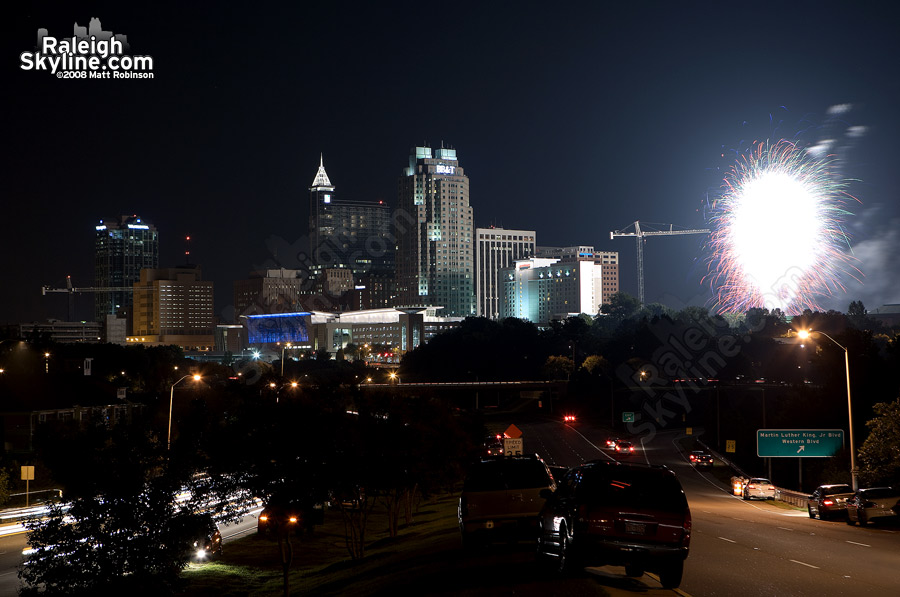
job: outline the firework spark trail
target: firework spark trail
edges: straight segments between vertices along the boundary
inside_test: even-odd
[[[816,299],[842,289],[841,276],[849,274],[855,278],[854,258],[845,251],[848,241],[841,222],[851,213],[845,208],[848,199],[857,200],[847,193],[848,184],[834,176],[832,157],[818,158],[789,141],[783,139],[771,145],[767,142],[757,143],[749,154],[738,159],[724,179],[721,194],[713,204],[711,219],[713,230],[709,241],[712,252],[708,279],[717,295],[715,308],[720,312],[743,312],[752,307],[778,308],[787,314],[799,314],[805,309],[820,310]]]

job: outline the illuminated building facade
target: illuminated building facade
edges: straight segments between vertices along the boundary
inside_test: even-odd
[[[398,303],[409,306],[444,306],[446,316],[463,317],[475,314],[475,273],[473,235],[473,211],[470,205],[469,180],[459,163],[455,149],[416,147],[411,150],[408,166],[399,181],[399,208],[393,222],[397,246],[396,263]]]
[[[544,258],[553,258],[568,262],[573,261],[591,261],[602,266],[602,277],[601,304],[608,303],[611,295],[619,291],[619,253],[612,251],[595,251],[593,246],[548,247],[539,245],[536,250],[536,256]]]
[[[510,230],[499,228],[476,228],[476,257],[475,261],[476,285],[476,315],[494,319],[499,319],[499,305],[501,292],[500,271],[514,266],[515,261],[529,259],[535,255],[536,231],[524,230]]]
[[[381,202],[351,201],[339,199],[320,158],[320,165],[310,189],[309,220],[309,231],[311,247],[312,274],[317,278],[324,270],[346,268],[356,277],[371,274],[383,274],[394,273],[394,244],[391,234],[391,212],[389,206]]]
[[[598,313],[602,291],[602,266],[591,260],[569,261],[547,258],[533,258],[528,260],[516,261],[514,267],[504,270],[501,274],[503,289],[500,302],[500,318],[514,317],[527,320],[539,325],[547,325],[554,320],[563,320],[567,317],[584,313],[593,316]]]
[[[215,343],[214,336],[215,331],[213,297],[213,281],[203,281],[199,267],[187,265],[178,268],[146,269],[141,271],[140,281],[134,285],[135,298],[133,332],[128,338],[128,343],[139,343],[147,345],[177,345],[186,350],[212,351]]]
[[[158,232],[154,225],[133,214],[110,220],[104,220],[95,226],[95,272],[94,287],[116,289],[94,293],[95,307],[95,321],[104,322],[107,315],[115,315],[120,309],[127,312],[132,305],[132,294],[129,290],[140,278],[140,271],[145,268],[159,268],[159,253]]]

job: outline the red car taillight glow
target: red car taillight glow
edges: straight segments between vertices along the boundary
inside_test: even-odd
[[[830,506],[834,504],[833,500],[827,499],[823,501],[823,505],[826,506]]]

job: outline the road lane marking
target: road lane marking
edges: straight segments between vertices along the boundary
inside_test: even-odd
[[[821,569],[817,566],[816,566],[803,562],[791,559],[789,561],[806,566],[815,569]]]
[[[867,547],[871,547],[871,545],[856,542],[847,540],[846,543],[862,546]]]
[[[722,537],[718,537],[719,539],[732,543],[737,543],[736,541]]]

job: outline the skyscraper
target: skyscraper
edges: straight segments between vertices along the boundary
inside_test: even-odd
[[[416,147],[411,150],[409,164],[399,182],[399,208],[393,222],[397,243],[396,266],[399,302],[406,305],[443,306],[442,316],[463,316],[475,315],[473,236],[473,211],[470,205],[469,180],[459,165],[455,149]]]
[[[476,228],[476,314],[491,319],[499,319],[499,301],[504,287],[499,278],[501,270],[514,266],[515,261],[527,259],[535,256],[536,243],[536,232],[528,230],[512,230],[493,228]]]
[[[310,189],[309,224],[313,276],[320,276],[324,270],[345,268],[349,269],[357,280],[362,276],[394,274],[394,246],[391,237],[391,219],[389,206],[380,201],[351,201],[337,198],[334,187],[325,170],[321,156],[320,165]]]
[[[139,282],[135,284],[135,291],[133,335],[127,341],[149,345],[177,345],[187,350],[211,350],[214,344],[214,332],[213,281],[203,281],[199,266],[187,265],[173,268],[146,268],[142,270]]]
[[[140,281],[140,271],[144,268],[158,268],[159,264],[158,234],[156,227],[135,215],[109,220],[102,220],[95,228],[95,286],[105,288],[132,288],[133,284]],[[132,305],[132,292],[127,289],[95,293],[95,320],[103,322],[107,315],[115,315],[119,309],[129,310]]]

